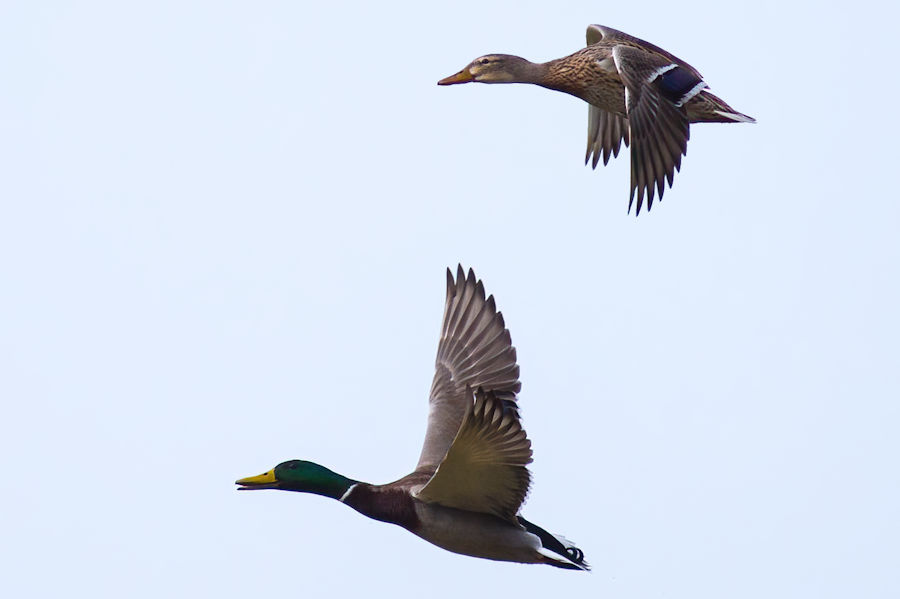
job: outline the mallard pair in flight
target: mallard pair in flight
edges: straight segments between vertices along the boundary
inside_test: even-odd
[[[318,494],[338,500],[370,518],[399,525],[426,540],[452,552],[501,561],[544,564],[575,570],[589,570],[582,551],[569,541],[527,521],[519,512],[530,487],[531,444],[519,420],[517,397],[521,387],[515,349],[492,296],[486,298],[483,283],[458,266],[456,278],[447,270],[447,295],[433,381],[425,442],[415,471],[386,485],[374,485],[345,477],[311,461],[293,460],[281,463],[264,474],[235,481],[242,490],[277,489]],[[461,71],[438,82],[443,85],[471,82],[498,83],[531,83],[577,96],[590,104],[586,161],[594,166],[618,154],[623,142],[631,147],[631,206],[636,194],[639,214],[645,194],[649,211],[656,191],[661,200],[667,180],[669,187],[686,151],[690,122],[755,122],[752,118],[738,112],[710,92],[696,69],[656,46],[610,28],[592,25],[587,29],[587,47],[564,58],[537,65],[517,56],[494,54],[478,58]]]
[[[589,104],[588,137],[585,164],[590,162],[595,169],[602,155],[604,166],[611,156],[617,156],[623,142],[631,147],[631,190],[628,212],[637,196],[636,216],[640,211],[646,193],[648,211],[652,206],[655,189],[662,200],[666,181],[671,188],[675,171],[680,170],[681,158],[686,152],[690,124],[705,122],[756,122],[753,118],[736,111],[722,100],[708,91],[707,84],[695,68],[659,47],[609,27],[592,25],[587,28],[587,46],[571,55],[544,63],[533,63],[521,57],[503,54],[489,54],[476,59],[459,72],[439,81],[439,86],[472,82],[491,83],[530,83],[576,96]]]

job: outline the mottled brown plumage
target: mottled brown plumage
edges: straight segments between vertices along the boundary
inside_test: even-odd
[[[631,189],[629,211],[636,194],[638,215],[646,193],[648,211],[651,207],[655,191],[662,200],[666,181],[671,188],[675,171],[679,170],[689,137],[689,124],[703,122],[756,122],[752,118],[738,112],[708,91],[700,73],[688,64],[659,47],[614,29],[592,24],[587,30],[587,47],[565,57],[544,63],[532,63],[520,57],[501,54],[486,55],[475,60],[459,73],[439,81],[440,86],[473,82],[494,83],[530,83],[576,96],[589,104],[588,142],[585,160],[595,168],[601,159],[605,165],[611,156],[617,156],[623,142],[631,147]]]

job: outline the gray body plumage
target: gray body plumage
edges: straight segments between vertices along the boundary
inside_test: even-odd
[[[539,551],[542,546],[540,539],[535,535],[527,532],[522,527],[488,514],[444,507],[440,505],[417,503],[416,510],[423,524],[421,529],[413,532],[427,541],[451,552],[494,560],[524,563],[540,563],[547,560]]]

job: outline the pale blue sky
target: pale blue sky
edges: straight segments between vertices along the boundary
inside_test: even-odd
[[[518,2],[386,3],[96,2],[8,2],[0,5],[0,281],[0,386],[3,398],[0,571],[9,597],[244,596],[249,592],[311,597],[372,595],[448,597],[497,595],[704,598],[897,597],[900,529],[900,419],[897,149],[896,14],[878,13],[874,3],[739,2],[716,11],[708,1],[677,3]],[[289,458],[312,459],[359,480],[385,483],[410,471],[419,455],[444,294],[444,269],[459,262],[474,267],[503,312],[520,356],[524,423],[535,448],[534,487],[523,514],[578,542],[595,568],[591,575],[459,557],[320,497],[278,492],[236,493],[232,482]],[[489,51],[549,60],[578,49],[588,23],[606,24],[656,43],[698,67],[716,93],[759,125],[695,125],[683,167],[662,203],[637,219],[627,215],[628,158],[594,171],[582,166],[588,107],[577,99],[530,86],[435,86],[435,82]]]

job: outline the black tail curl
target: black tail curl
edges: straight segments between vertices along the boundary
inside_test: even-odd
[[[559,563],[555,562],[546,562],[552,565],[564,569],[583,570],[590,569],[589,565],[584,559],[584,552],[580,549],[576,547],[567,547],[555,536],[538,526],[528,521],[520,515],[517,517],[520,524],[525,528],[527,532],[534,534],[539,537],[544,548],[548,549],[573,562],[572,564]]]

